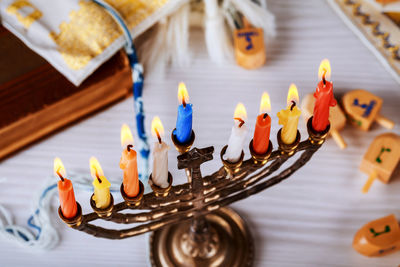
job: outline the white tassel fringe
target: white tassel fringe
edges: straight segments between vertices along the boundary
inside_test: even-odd
[[[189,38],[189,19],[190,7],[188,3],[185,3],[174,13],[168,17],[160,21],[155,27],[149,38],[139,47],[140,56],[140,60],[144,62],[145,68],[156,74],[163,75],[168,64],[171,63],[180,66],[187,66],[190,61],[190,55],[188,46]]]
[[[227,29],[222,11],[218,5],[218,0],[204,0],[205,6],[205,39],[208,52],[211,60],[219,64],[227,61],[233,59],[233,52],[232,41]]]

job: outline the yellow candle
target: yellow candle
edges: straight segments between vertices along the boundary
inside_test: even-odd
[[[95,157],[91,157],[90,160],[90,165],[91,175],[93,178],[94,194],[93,199],[96,203],[96,207],[100,209],[103,209],[108,207],[110,203],[110,187],[111,185],[104,175],[101,167],[98,161]]]
[[[279,124],[282,125],[281,136],[282,141],[286,144],[291,144],[295,141],[297,133],[297,129],[299,118],[302,112],[298,108],[296,103],[299,101],[298,93],[295,84],[291,84],[288,92],[287,101],[287,108],[280,111],[277,115],[279,119]]]

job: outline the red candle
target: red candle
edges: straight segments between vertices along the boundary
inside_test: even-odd
[[[56,174],[60,177],[60,181],[58,181],[58,187],[60,203],[62,213],[64,217],[68,218],[72,218],[76,216],[77,212],[77,205],[74,194],[73,186],[71,181],[65,177],[66,174],[64,166],[59,158],[54,158],[54,170]]]
[[[253,139],[253,148],[256,153],[261,155],[266,153],[268,149],[269,143],[271,124],[271,117],[265,112],[270,111],[270,101],[268,93],[263,93],[260,105],[260,114],[257,118],[255,128]]]
[[[329,108],[335,106],[337,103],[333,95],[333,83],[327,80],[330,79],[331,68],[330,70],[330,64],[328,60],[324,59],[320,65],[319,72],[319,76],[322,80],[318,84],[314,97],[316,98],[312,122],[312,126],[314,130],[319,131],[324,131],[329,124]]]
[[[120,163],[120,167],[123,171],[123,181],[124,191],[128,197],[134,197],[138,195],[139,191],[138,167],[137,166],[137,154],[133,147],[133,138],[132,134],[128,125],[124,124],[121,129],[121,144],[124,149],[121,158]]]

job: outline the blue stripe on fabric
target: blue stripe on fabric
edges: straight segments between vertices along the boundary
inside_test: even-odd
[[[137,132],[138,136],[143,143],[140,149],[140,155],[144,163],[141,167],[146,166],[148,169],[148,162],[150,153],[147,136],[144,124],[145,114],[144,114],[142,98],[143,84],[144,77],[143,76],[142,68],[139,62],[136,51],[131,34],[128,28],[123,19],[120,15],[113,7],[106,3],[102,1],[98,0],[91,0],[105,9],[114,19],[118,23],[122,30],[125,37],[126,43],[125,48],[131,68],[133,76],[133,88],[132,86],[134,101],[134,105],[136,114],[136,118]],[[148,178],[148,170],[139,170],[139,174],[141,178],[145,183]]]

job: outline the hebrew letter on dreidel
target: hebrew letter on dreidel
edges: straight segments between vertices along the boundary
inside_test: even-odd
[[[394,128],[394,122],[380,115],[380,110],[382,106],[383,100],[375,95],[367,91],[359,89],[351,91],[345,94],[342,99],[344,111],[345,111],[351,123],[361,129],[367,131],[370,127],[374,121],[376,121],[383,126],[390,129]]]
[[[390,232],[390,226],[388,225],[386,225],[384,230],[380,232],[376,232],[375,229],[371,228],[370,227],[370,231],[374,236],[375,237],[376,237],[382,234],[384,234]]]
[[[375,179],[378,178],[384,183],[388,183],[392,174],[396,167],[400,159],[400,138],[398,135],[391,133],[388,133],[377,136],[371,144],[368,149],[364,156],[360,166],[361,171],[368,174],[369,178],[362,191],[365,193],[367,192]]]
[[[346,118],[344,114],[339,105],[334,106],[330,107],[329,120],[331,125],[330,130],[330,134],[334,139],[341,149],[344,149],[347,145],[346,143],[340,134],[339,131],[345,127],[346,123]],[[315,99],[312,94],[307,94],[303,99],[301,104],[303,117],[306,121],[312,116],[314,108],[315,103]]]
[[[392,213],[391,215],[372,221],[366,224],[361,228],[357,232],[354,237],[353,242],[353,248],[360,253],[366,256],[372,257],[377,256],[383,256],[392,252],[396,251],[400,249],[400,228],[395,216]]]
[[[247,46],[244,48],[247,50],[249,50],[253,48],[254,46],[252,42],[252,36],[257,36],[258,34],[258,33],[253,31],[250,31],[246,32],[238,33],[238,38],[243,37],[245,38],[247,42]]]
[[[386,148],[382,147],[382,148],[376,159],[377,164],[378,163],[382,163],[382,161],[381,157],[384,152],[391,152],[391,149],[390,148]]]
[[[237,64],[247,69],[254,69],[260,67],[265,63],[266,59],[265,44],[264,46],[263,28],[253,28],[247,21],[244,28],[235,30],[234,33],[234,40],[235,56]]]
[[[371,100],[369,104],[360,104],[357,98],[355,99],[354,100],[353,105],[358,106],[363,109],[364,109],[364,113],[361,115],[366,118],[371,114],[371,112],[376,104],[376,102],[375,100]]]

